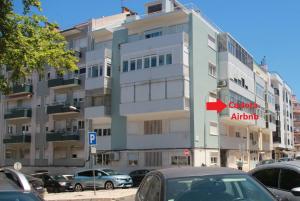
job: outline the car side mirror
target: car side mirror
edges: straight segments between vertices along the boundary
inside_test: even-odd
[[[297,188],[294,188],[291,190],[292,194],[296,196],[300,196],[300,187],[295,187]]]

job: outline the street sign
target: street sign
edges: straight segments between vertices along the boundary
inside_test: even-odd
[[[91,147],[91,154],[96,154],[97,152],[97,151],[96,147],[92,146]]]
[[[96,145],[96,132],[88,132],[89,138],[89,145]]]
[[[19,162],[15,162],[14,165],[14,169],[18,171],[21,170],[22,166],[23,165]]]
[[[189,156],[190,155],[190,151],[188,149],[184,149],[184,154],[185,156]]]

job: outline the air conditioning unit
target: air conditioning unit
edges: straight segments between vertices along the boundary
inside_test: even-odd
[[[119,161],[120,159],[120,152],[114,152],[110,153],[110,157],[109,155],[110,159],[110,160],[115,161]]]
[[[218,82],[218,88],[222,88],[227,87],[227,81],[226,80],[222,80]]]

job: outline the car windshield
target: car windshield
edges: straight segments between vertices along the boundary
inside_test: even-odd
[[[167,201],[229,201],[273,201],[275,200],[272,196],[266,189],[262,187],[250,177],[246,175],[219,175],[215,176],[191,177],[186,178],[172,179],[167,180],[167,189],[166,193]]]
[[[0,192],[1,201],[42,201],[39,197],[35,196],[31,193],[14,192]]]
[[[56,175],[52,177],[56,180],[66,180],[63,176],[59,175]]]
[[[109,175],[122,175],[122,174],[114,170],[110,169],[104,169],[103,171]]]

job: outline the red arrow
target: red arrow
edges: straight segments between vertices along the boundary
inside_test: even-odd
[[[223,100],[218,99],[217,102],[207,102],[206,105],[206,109],[209,110],[216,110],[218,113],[223,111],[227,106],[224,102],[221,101]]]

